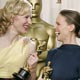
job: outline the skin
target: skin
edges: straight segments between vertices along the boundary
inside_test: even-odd
[[[22,33],[22,34],[26,33],[27,29],[28,31],[29,26],[31,23],[31,19],[30,15],[18,16],[18,15],[13,19],[15,19],[14,22],[14,24],[13,24],[16,29],[18,33]],[[17,27],[18,26],[20,27]]]
[[[74,24],[70,24],[70,25],[66,22],[66,18],[64,16],[60,15],[57,17],[56,24],[56,32],[59,32],[61,34],[57,35],[57,40],[63,42],[63,44],[71,44],[76,43],[76,37],[74,32],[73,32],[75,28],[75,25]]]
[[[30,14],[29,17],[27,18],[26,16],[29,16],[27,15],[23,15],[23,16],[16,15],[13,19],[13,21],[11,25],[9,27],[5,35],[1,37],[0,38],[0,43],[3,45],[0,45],[1,48],[4,48],[10,45],[14,39],[17,40],[18,39],[20,34],[24,34],[28,29],[30,24],[31,24],[31,19]],[[19,26],[19,27],[18,28],[18,26]],[[6,38],[7,38],[7,39],[6,40]],[[4,41],[5,41],[5,42],[4,43]]]

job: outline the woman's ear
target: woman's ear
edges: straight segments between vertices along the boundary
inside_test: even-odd
[[[69,31],[74,31],[75,27],[75,25],[74,24],[70,24],[68,27]]]

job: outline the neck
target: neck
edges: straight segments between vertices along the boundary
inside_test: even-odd
[[[14,27],[12,26],[11,25],[6,33],[3,37],[7,39],[8,41],[8,42],[12,43],[13,40],[17,40],[18,38],[18,34]]]
[[[73,35],[71,36],[64,41],[63,44],[76,44],[77,46],[77,43],[75,35]]]

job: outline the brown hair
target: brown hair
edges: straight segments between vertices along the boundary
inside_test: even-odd
[[[69,24],[74,24],[75,26],[75,32],[76,36],[80,38],[80,13],[76,11],[72,10],[63,10],[59,13],[66,18],[66,22]]]

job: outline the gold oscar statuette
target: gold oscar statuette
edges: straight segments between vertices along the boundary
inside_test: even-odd
[[[26,68],[21,68],[18,73],[14,73],[13,75],[15,79],[16,80],[27,80],[30,76],[30,72],[28,67]]]
[[[50,77],[51,74],[53,69],[50,67],[51,63],[49,60],[47,66],[44,67],[42,71],[43,75],[42,73],[42,78],[45,80],[51,80]]]
[[[19,73],[13,73],[13,75],[15,79],[16,80],[28,80],[31,75],[30,76],[30,71],[29,66],[30,65],[26,64],[27,65],[22,68],[19,68],[21,69],[17,72]],[[30,41],[31,44],[29,46],[33,49],[30,49],[31,53],[34,53],[36,50],[38,43],[37,44],[37,39],[33,38],[26,38],[26,41]],[[34,47],[34,48],[31,47],[35,46]]]

